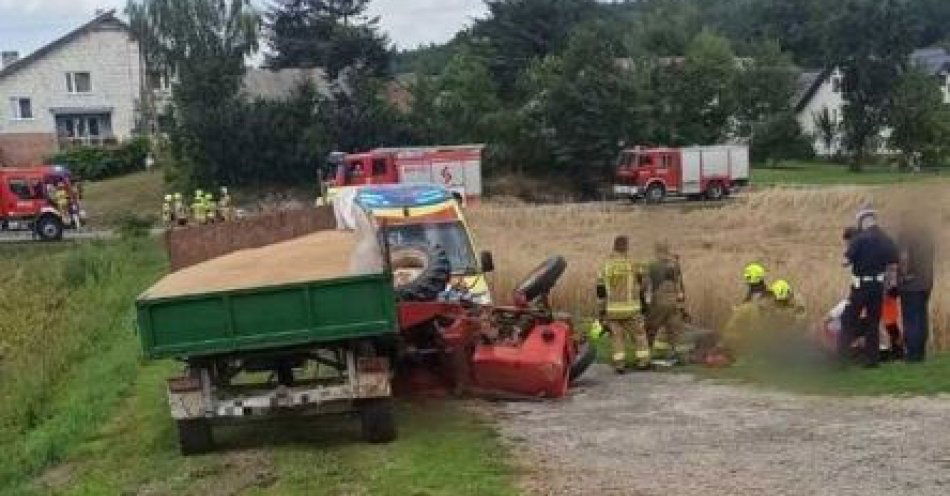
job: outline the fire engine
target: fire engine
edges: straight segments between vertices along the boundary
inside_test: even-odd
[[[78,228],[79,220],[83,215],[79,203],[79,194],[73,184],[68,170],[59,166],[42,166],[25,168],[0,168],[0,230],[21,231],[32,230],[39,239],[45,241],[54,241],[62,238],[64,229],[71,228]],[[69,211],[60,211],[54,203],[55,192],[58,187],[63,187],[69,196]]]
[[[668,196],[681,196],[719,200],[747,184],[749,179],[749,151],[746,145],[718,145],[677,148],[633,148],[622,151],[618,163],[613,191],[616,197],[634,199],[643,198],[650,203],[658,203]]]
[[[332,154],[331,161],[336,161],[332,177],[328,183],[330,190],[329,197],[334,196],[333,190],[341,187],[409,183],[435,184],[444,187],[460,198],[468,200],[480,197],[482,193],[482,179],[481,162],[484,145],[460,145],[452,146],[390,148],[375,149],[364,153],[350,154]]]

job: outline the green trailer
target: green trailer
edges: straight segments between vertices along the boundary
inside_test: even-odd
[[[177,421],[181,451],[186,454],[205,452],[212,447],[212,426],[223,421],[283,413],[360,413],[364,437],[371,442],[387,442],[395,438],[390,366],[398,325],[391,274],[381,270],[357,273],[347,267],[356,244],[353,234],[325,231],[261,248],[240,251],[172,273],[141,295],[137,301],[138,328],[144,355],[150,359],[178,359],[185,365],[181,375],[168,380],[168,396],[172,417]]]

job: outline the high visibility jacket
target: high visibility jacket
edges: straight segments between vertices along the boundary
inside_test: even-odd
[[[643,275],[642,267],[627,257],[613,255],[606,261],[600,274],[599,282],[606,288],[606,315],[608,319],[627,319],[635,317],[641,310],[640,297],[640,279]]]

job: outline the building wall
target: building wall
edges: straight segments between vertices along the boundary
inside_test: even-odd
[[[815,124],[815,116],[820,114],[826,107],[833,118],[836,118],[839,124],[843,121],[843,111],[844,101],[841,91],[835,91],[833,79],[843,77],[839,70],[835,70],[822,83],[811,99],[798,115],[798,121],[803,132],[807,135],[815,136],[814,147],[817,154],[824,156],[836,154],[840,151],[840,139],[828,150],[818,135],[818,130]]]
[[[141,89],[141,68],[137,43],[132,40],[128,32],[114,25],[100,25],[66,43],[0,80],[0,134],[56,134],[55,116],[51,113],[50,108],[92,108],[111,107],[112,131],[116,138],[124,139],[130,136],[135,124],[135,112]],[[92,91],[87,94],[71,94],[67,91],[66,72],[87,72],[91,73]],[[28,97],[32,99],[33,120],[13,120],[10,102],[11,97]]]
[[[23,166],[45,164],[50,155],[56,151],[57,145],[56,136],[51,133],[19,133],[15,134],[0,134],[0,167]]]

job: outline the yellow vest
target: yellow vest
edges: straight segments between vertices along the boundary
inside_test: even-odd
[[[607,291],[606,306],[607,319],[627,319],[635,317],[640,311],[641,307],[640,300],[640,284],[637,278],[642,275],[642,268],[629,258],[613,255],[605,263],[601,272],[600,279]]]

